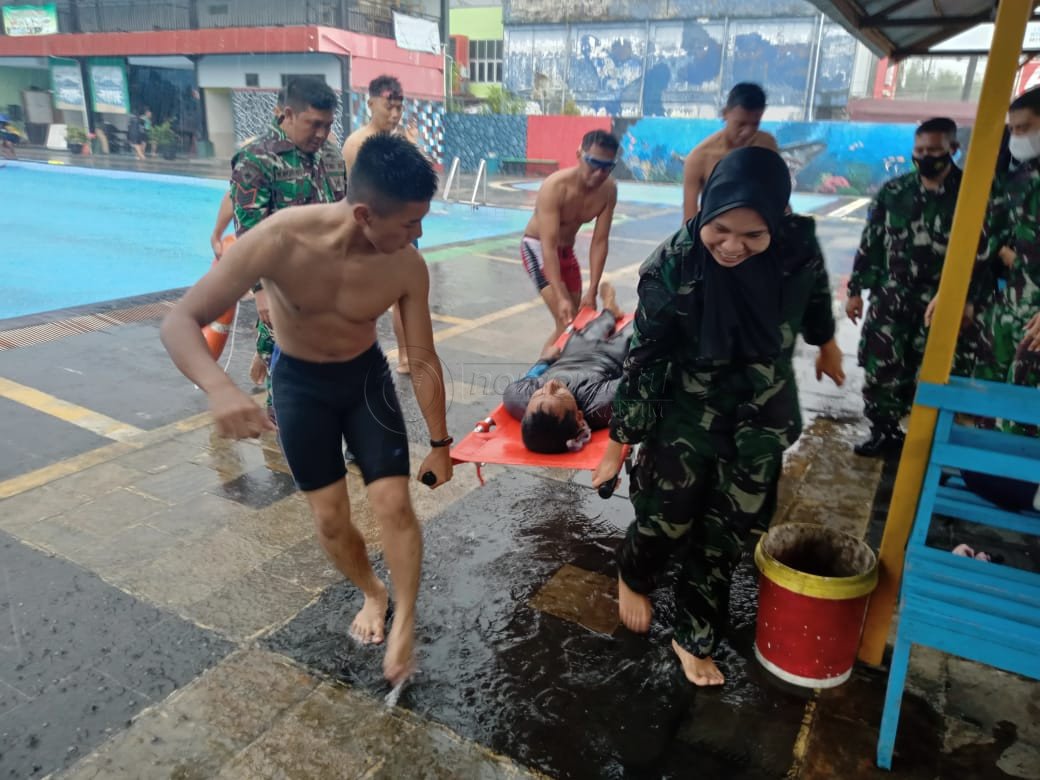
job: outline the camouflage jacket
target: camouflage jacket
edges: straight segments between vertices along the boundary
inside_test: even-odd
[[[303,153],[286,136],[280,128],[274,127],[238,152],[234,158],[231,182],[231,195],[235,214],[236,234],[240,236],[271,214],[289,206],[340,201],[346,195],[346,170],[341,154],[328,143],[315,155]]]
[[[717,364],[705,366],[698,354],[702,301],[701,280],[690,272],[691,263],[686,262],[695,244],[687,224],[652,254],[640,269],[639,295],[630,350],[614,401],[610,438],[623,443],[638,443],[650,433],[661,415],[661,403],[677,392],[691,392],[704,402],[703,424],[711,426],[717,409],[733,407],[732,401],[760,406],[780,394],[792,378],[791,357],[797,332],[802,332],[810,344],[823,344],[835,335],[831,294],[823,257],[815,237],[815,223],[811,218],[789,215],[775,238],[784,262],[781,353],[774,364]]]
[[[971,297],[977,303],[982,303],[995,292],[997,278],[1007,281],[1003,295],[1011,305],[1025,304],[1033,307],[1040,306],[1040,159],[1034,159],[1007,173],[995,184],[984,226],[981,247],[972,282]],[[1012,266],[1007,269],[999,255],[999,250],[1006,245],[1016,253]]]
[[[887,182],[874,199],[854,262],[853,272],[848,283],[848,296],[857,296],[867,289],[877,294],[886,289],[900,291],[901,295],[927,304],[937,291],[950,233],[962,176],[961,170],[954,166],[937,192],[924,189],[916,172],[905,174]]]

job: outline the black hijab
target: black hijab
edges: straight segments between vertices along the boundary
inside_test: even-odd
[[[759,362],[772,360],[780,351],[782,260],[779,254],[779,229],[792,192],[790,172],[780,155],[771,150],[758,147],[745,147],[730,152],[718,163],[706,182],[698,215],[689,225],[703,282],[703,307],[699,350],[701,357],[713,361]],[[736,208],[749,208],[761,215],[769,230],[772,240],[767,251],[749,258],[732,269],[718,264],[700,239],[700,230],[703,225]]]

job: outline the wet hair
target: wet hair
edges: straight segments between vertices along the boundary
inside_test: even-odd
[[[1035,115],[1040,116],[1040,87],[1035,87],[1028,90],[1015,99],[1009,106],[1009,111],[1016,111],[1026,109],[1030,110]]]
[[[380,133],[368,138],[360,147],[348,179],[348,199],[351,204],[363,203],[370,206],[377,215],[384,216],[404,203],[430,202],[436,191],[438,179],[431,163],[412,142],[403,137]]]
[[[766,94],[760,85],[748,82],[742,82],[735,85],[728,94],[724,110],[736,108],[742,108],[749,111],[763,111],[766,106]]]
[[[310,108],[320,111],[335,111],[338,104],[338,99],[334,91],[321,79],[310,77],[300,77],[290,80],[285,89],[284,106],[291,109],[296,113],[301,113]]]
[[[403,89],[399,80],[395,77],[385,74],[376,77],[369,83],[368,90],[370,97],[377,97],[388,91],[394,94],[403,94]]]
[[[947,117],[934,117],[923,122],[918,126],[915,132],[915,137],[927,133],[938,133],[946,136],[952,143],[956,143],[957,139],[957,126],[955,121]]]
[[[578,435],[580,429],[575,410],[568,410],[562,418],[541,410],[526,412],[521,422],[521,437],[526,448],[533,452],[544,454],[558,454],[568,452],[567,442]]]
[[[619,143],[616,137],[607,131],[601,130],[593,130],[586,133],[582,138],[581,147],[582,151],[588,151],[594,146],[599,146],[615,154],[619,147]]]

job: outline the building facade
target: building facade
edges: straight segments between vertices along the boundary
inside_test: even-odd
[[[131,115],[150,111],[155,123],[169,122],[178,135],[182,152],[227,155],[269,121],[276,94],[293,75],[319,76],[342,96],[335,132],[341,138],[366,117],[367,83],[384,71],[400,78],[408,98],[406,112],[416,115],[427,150],[439,158],[443,143],[441,125],[445,87],[441,16],[442,0],[52,0],[0,0],[4,23],[0,43],[0,111],[23,121],[33,141],[44,142],[54,125],[80,126],[92,131],[105,127],[116,148]]]

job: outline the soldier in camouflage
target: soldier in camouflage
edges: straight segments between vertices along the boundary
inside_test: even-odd
[[[340,201],[346,195],[346,170],[339,149],[328,141],[338,100],[332,89],[317,78],[296,78],[286,88],[285,104],[280,124],[272,125],[266,133],[247,145],[236,154],[231,181],[231,192],[237,236],[241,236],[269,215],[289,206]],[[261,282],[254,288],[259,319],[258,325],[257,352],[269,365],[275,343],[270,321],[268,301]],[[268,411],[272,412],[270,373],[267,371]]]
[[[973,294],[977,298],[993,295],[993,303],[984,312],[983,339],[975,371],[977,378],[1035,387],[1040,386],[1040,88],[1035,88],[1016,98],[1009,108],[1009,150],[1016,163],[995,190],[984,229],[983,247],[972,283]],[[1008,423],[1009,429],[1036,435],[1035,428],[1025,429]]]
[[[900,450],[904,436],[899,420],[910,411],[926,339],[925,313],[938,288],[962,175],[952,159],[956,141],[956,125],[947,118],[933,118],[921,124],[915,132],[913,155],[915,171],[888,181],[874,199],[848,285],[847,314],[854,325],[863,314],[863,290],[871,291],[870,304],[861,334],[859,361],[865,371],[863,393],[865,415],[871,426],[870,437],[853,448],[857,454],[872,457]]]
[[[632,476],[631,497],[636,516],[619,550],[619,613],[629,629],[646,633],[652,616],[649,595],[673,553],[680,553],[683,567],[675,583],[677,611],[673,647],[689,680],[697,685],[719,685],[725,680],[712,659],[724,622],[731,575],[780,463],[790,410],[774,401],[784,390],[783,373],[774,366],[781,349],[783,263],[788,251],[780,228],[791,187],[789,170],[775,151],[753,147],[735,150],[721,160],[707,181],[699,214],[654,253],[641,268],[633,339],[614,403],[610,444],[592,479],[595,486],[613,478],[620,466],[624,444],[641,443]]]

